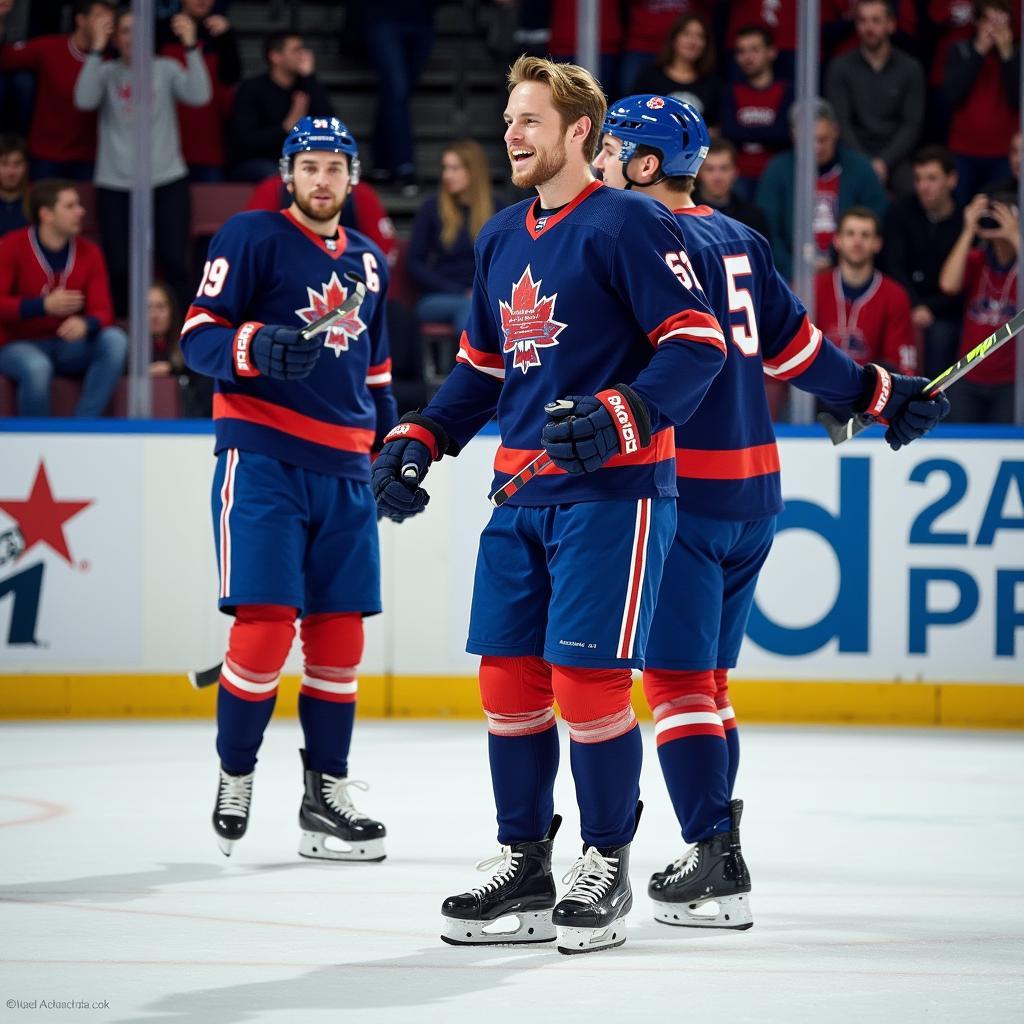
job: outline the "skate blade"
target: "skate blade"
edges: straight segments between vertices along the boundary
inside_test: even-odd
[[[238,840],[231,840],[220,837],[218,837],[217,842],[220,850],[224,856],[229,857],[231,856],[233,848],[237,841]]]
[[[661,923],[678,927],[717,928],[745,930],[754,926],[748,893],[687,903],[653,902],[655,920]]]
[[[556,930],[551,921],[551,910],[506,915],[486,924],[442,916],[442,932],[440,937],[443,942],[453,945],[513,945],[550,942],[556,940]]]
[[[374,839],[356,843],[350,843],[324,833],[302,830],[298,854],[304,858],[329,861],[352,862],[379,862],[384,860],[386,856],[383,839]]]
[[[558,935],[557,948],[560,953],[567,955],[573,955],[598,951],[599,950],[617,948],[626,942],[626,918],[618,918],[611,926],[601,929],[570,927],[558,927],[557,931]]]

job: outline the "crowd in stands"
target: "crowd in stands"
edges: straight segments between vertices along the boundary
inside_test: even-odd
[[[857,359],[933,376],[1011,317],[1017,308],[1020,45],[1019,8],[1005,0],[821,0],[820,97],[814,101],[816,321],[829,337]],[[83,377],[78,414],[105,409],[124,367],[129,260],[128,230],[135,138],[131,83],[132,13],[105,0],[78,0],[60,26],[46,15],[55,6],[0,0],[0,375],[16,385],[19,414],[47,414],[49,379],[55,374]],[[238,38],[225,0],[169,0],[158,5],[151,114],[155,257],[160,281],[149,296],[154,376],[181,379],[185,410],[203,416],[209,409],[209,383],[186,376],[174,338],[202,265],[189,234],[191,188],[228,180],[252,185],[249,209],[281,209],[288,200],[277,169],[281,145],[289,126],[306,114],[345,116],[343,93],[331,96],[317,77],[313,49],[294,31],[266,36],[261,72],[244,77]],[[782,276],[793,275],[796,0],[601,0],[601,78],[611,99],[641,91],[675,96],[698,107],[711,128],[713,143],[698,179],[698,200],[750,225],[767,238]],[[505,176],[475,141],[453,139],[441,156],[438,191],[423,198],[407,241],[399,240],[375,184],[389,195],[419,196],[411,99],[431,53],[436,1],[347,3],[345,32],[356,36],[380,86],[373,137],[361,140],[368,180],[356,184],[341,221],[370,235],[394,266],[397,298],[389,320],[403,406],[418,404],[443,378],[468,315],[475,237],[488,217],[512,199],[492,185]],[[573,60],[577,12],[575,0],[489,0],[494,11],[508,10],[494,53],[533,52]],[[1012,422],[1014,412],[1015,346],[1007,346],[956,388],[953,417],[965,422]],[[95,240],[82,234],[86,188]],[[772,406],[784,416],[785,392],[778,390]]]

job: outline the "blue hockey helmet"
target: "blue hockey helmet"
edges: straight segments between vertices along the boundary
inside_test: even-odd
[[[357,145],[352,134],[344,123],[339,118],[306,116],[293,125],[282,145],[281,174],[286,183],[291,181],[292,159],[299,153],[317,151],[342,153],[348,156],[352,185],[358,182],[360,168]]]
[[[628,96],[610,106],[602,127],[602,132],[613,136],[623,142],[619,158],[626,165],[636,153],[637,146],[643,144],[659,150],[662,155],[661,171],[664,176],[695,176],[708,153],[710,138],[704,119],[692,105],[670,97],[648,94]]]

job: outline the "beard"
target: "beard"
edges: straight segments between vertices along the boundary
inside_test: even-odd
[[[314,207],[310,201],[312,192],[302,195],[296,190],[293,194],[293,199],[303,214],[312,220],[326,223],[338,216],[346,198],[344,198],[326,207],[318,208]]]
[[[546,151],[537,150],[533,160],[533,167],[528,171],[518,172],[513,163],[511,173],[512,184],[520,188],[533,188],[545,184],[563,170],[567,163],[567,150],[564,145],[560,148],[556,147]]]

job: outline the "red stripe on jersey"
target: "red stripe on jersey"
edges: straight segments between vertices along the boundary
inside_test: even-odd
[[[600,469],[654,464],[672,458],[674,454],[674,428],[668,428],[657,433],[648,447],[629,455],[616,455],[608,460]],[[494,472],[515,476],[543,451],[510,448],[500,445],[494,460]],[[537,474],[546,476],[564,474],[565,471],[552,464]]]
[[[676,448],[677,477],[716,480],[733,480],[746,479],[780,471],[780,463],[776,442],[732,450],[707,450]]]
[[[213,420],[232,418],[271,428],[298,438],[338,450],[369,454],[375,435],[373,430],[326,423],[264,400],[235,394],[219,394],[213,396]]]
[[[676,340],[710,344],[720,349],[723,354],[727,354],[724,335],[717,319],[710,314],[690,309],[674,314],[647,335],[656,348],[666,340]]]
[[[188,308],[181,332],[181,336],[198,327],[208,324],[213,324],[233,329],[234,325],[224,318],[200,306],[192,305]]]
[[[372,388],[378,388],[387,386],[392,383],[392,360],[389,358],[380,364],[375,364],[370,366],[367,371],[366,384]]]
[[[724,739],[724,727],[710,724],[694,724],[668,729],[657,736],[656,743],[658,747],[676,740],[697,736],[712,736]]]
[[[339,259],[344,253],[347,247],[347,236],[344,228],[339,227],[336,239],[328,240],[314,232],[297,220],[290,210],[286,209],[279,212],[296,228],[310,240],[320,251],[335,260]],[[328,245],[328,241],[333,242],[333,248]]]
[[[504,377],[505,366],[503,358],[500,354],[487,352],[475,348],[470,345],[467,332],[463,331],[460,338],[460,347],[455,360],[468,363],[472,367],[490,375]],[[500,371],[500,374],[489,373],[489,371]]]
[[[808,369],[818,354],[822,341],[822,333],[805,316],[796,334],[780,353],[764,360],[765,373],[776,379],[788,380],[800,375]]]

